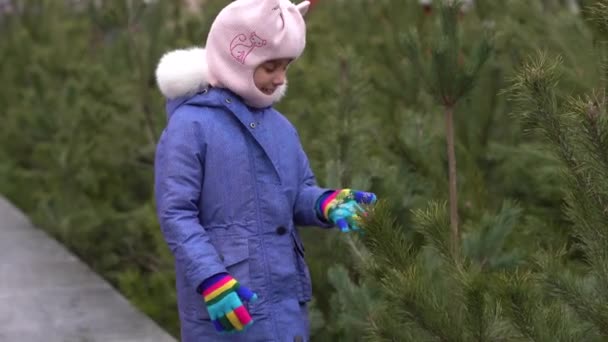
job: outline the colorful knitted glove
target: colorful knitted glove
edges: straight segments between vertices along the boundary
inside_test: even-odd
[[[372,193],[347,189],[341,189],[322,195],[317,202],[317,212],[319,216],[334,224],[343,232],[348,232],[352,230],[360,230],[357,222],[360,214],[365,214],[364,210],[359,204],[372,204],[376,202],[376,195]]]
[[[221,273],[207,279],[201,284],[200,289],[207,307],[210,317],[217,331],[221,333],[227,333],[242,332],[254,323],[249,313],[243,304],[243,301],[254,302],[257,298],[256,294],[246,287],[239,284],[233,277],[226,273]]]

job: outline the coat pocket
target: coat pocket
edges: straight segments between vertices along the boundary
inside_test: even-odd
[[[308,267],[305,260],[305,250],[302,242],[297,232],[298,231],[293,230],[291,234],[294,242],[294,251],[296,262],[297,271],[298,285],[297,297],[300,303],[305,303],[311,301],[312,297],[312,287],[310,275]]]
[[[214,244],[220,257],[229,274],[239,282],[242,286],[250,287],[250,259],[248,238],[243,238],[231,236],[224,236],[216,240]],[[209,319],[209,315],[205,305],[199,306],[198,305],[197,316],[202,319]],[[248,302],[243,305],[249,310]]]
[[[249,267],[248,260],[250,255],[249,252],[249,244],[247,238],[243,238],[231,236],[225,236],[218,239],[216,243],[216,248],[220,258],[230,274],[240,282],[247,281],[249,278]],[[241,280],[241,278],[248,278],[246,279]]]

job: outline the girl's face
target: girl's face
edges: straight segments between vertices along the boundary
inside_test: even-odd
[[[275,60],[270,60],[263,63],[256,68],[254,72],[254,82],[257,88],[265,94],[268,95],[272,95],[279,86],[283,85],[286,81],[286,74],[288,67],[292,60],[293,59],[277,59]]]

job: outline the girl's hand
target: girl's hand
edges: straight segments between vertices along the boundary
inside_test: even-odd
[[[361,214],[365,216],[365,211],[359,204],[371,204],[375,203],[377,199],[375,194],[368,192],[359,191],[348,189],[341,189],[322,196],[318,202],[318,210],[321,216],[338,227],[344,232],[348,232],[354,230],[361,230],[357,222]]]
[[[249,313],[243,304],[243,301],[253,302],[257,299],[257,295],[249,289],[242,285],[227,273],[222,273],[205,280],[201,286],[204,300],[211,319],[217,331],[221,333],[232,333],[245,331],[248,327],[252,325],[253,321]]]

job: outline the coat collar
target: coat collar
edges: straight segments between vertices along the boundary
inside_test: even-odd
[[[178,108],[183,105],[212,108],[222,108],[234,116],[247,134],[251,135],[256,143],[261,147],[271,162],[276,173],[276,178],[280,180],[280,175],[278,162],[279,158],[279,150],[277,146],[277,141],[273,140],[273,135],[266,126],[265,124],[259,124],[264,121],[272,120],[274,116],[279,115],[271,106],[260,109],[252,108],[246,105],[239,96],[227,89],[209,87],[188,98],[179,98],[168,101],[167,106],[168,113],[172,113]]]

